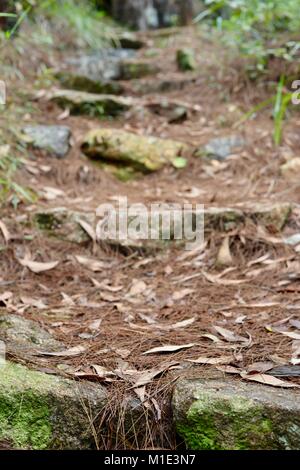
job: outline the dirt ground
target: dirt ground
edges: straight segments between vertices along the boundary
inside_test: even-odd
[[[299,257],[295,249],[274,240],[300,231],[300,182],[284,179],[279,172],[286,155],[298,156],[300,117],[294,109],[285,124],[283,141],[280,147],[275,147],[272,139],[273,123],[269,108],[237,126],[245,112],[268,97],[270,86],[263,81],[252,83],[245,78],[238,60],[207,34],[190,28],[168,38],[147,35],[148,46],[137,54],[161,65],[163,72],[150,80],[195,78],[195,82],[183,89],[163,94],[196,107],[187,120],[177,124],[169,124],[163,117],[133,113],[115,120],[63,115],[62,109],[42,99],[24,103],[25,96],[32,92],[32,79],[35,75],[34,94],[46,86],[36,75],[42,62],[52,67],[60,64],[61,52],[54,52],[51,57],[33,51],[28,63],[20,56],[18,65],[26,78],[18,92],[13,117],[1,116],[0,126],[16,125],[17,121],[67,125],[72,129],[73,147],[66,159],[58,160],[30,150],[24,164],[17,174],[18,182],[42,192],[45,186],[59,189],[64,192],[53,200],[41,199],[33,205],[21,205],[15,210],[8,205],[2,209],[2,216],[13,220],[38,208],[65,207],[85,212],[121,196],[127,196],[129,202],[187,202],[219,207],[237,207],[244,204],[294,202],[295,207],[283,234],[266,231],[263,237],[257,226],[251,225],[226,233],[211,231],[206,237],[206,246],[193,253],[174,247],[154,255],[129,254],[129,256],[88,243],[81,246],[48,238],[39,232],[33,233],[17,225],[8,242],[1,251],[0,295],[11,293],[9,300],[1,300],[2,311],[17,314],[36,321],[65,345],[65,349],[81,347],[76,355],[49,356],[38,355],[31,359],[30,366],[37,369],[78,379],[98,381],[104,384],[113,396],[110,413],[126,391],[135,393],[152,413],[157,429],[164,433],[161,423],[168,414],[167,398],[177,373],[195,367],[198,374],[210,367],[218,367],[242,380],[239,374],[254,364],[259,363],[252,371],[263,374],[266,363],[276,366],[289,363],[299,343],[300,308]],[[191,148],[186,168],[179,170],[170,168],[124,183],[97,167],[80,153],[80,144],[86,131],[97,127],[115,127],[140,134],[174,139],[187,143]],[[212,138],[232,134],[242,135],[247,143],[243,150],[222,162],[210,161],[193,156],[193,149],[205,144]],[[179,73],[175,62],[176,50],[184,45],[195,48],[199,65],[197,72]],[[51,271],[35,274],[22,266],[16,259],[28,251],[36,261],[59,261],[58,266]],[[229,237],[232,266],[217,267],[216,259],[222,242]],[[101,272],[94,272],[75,261],[78,255],[103,261],[105,266]],[[143,354],[151,349],[172,345],[184,347],[176,352]],[[298,377],[284,377],[291,384],[300,385]],[[139,96],[131,90],[131,83],[126,81],[128,96]],[[9,357],[20,362],[28,362],[9,351]],[[142,372],[150,372],[148,379],[138,383]],[[160,100],[162,96],[149,94],[146,99]],[[11,83],[15,90],[21,83],[14,78]],[[285,332],[293,332],[295,336],[287,336]]]

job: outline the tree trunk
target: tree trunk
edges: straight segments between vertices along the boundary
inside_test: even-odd
[[[0,13],[9,13],[12,11],[10,7],[11,7],[11,3],[10,0],[0,0]],[[6,29],[7,25],[7,22],[8,18],[4,17],[0,17],[0,29]]]
[[[180,21],[181,25],[186,25],[191,24],[195,14],[194,4],[194,0],[180,0],[178,1],[179,7],[179,13]]]
[[[0,0],[0,13],[7,13],[16,15],[17,13],[17,2],[10,0]],[[0,30],[4,30],[4,31],[12,29],[16,22],[17,21],[16,16],[12,17],[8,17],[2,16],[4,17],[0,17]]]
[[[185,25],[191,23],[194,15],[194,0],[111,0],[111,13],[114,18],[119,21],[127,24],[131,27],[141,30],[169,26],[172,22],[172,17],[177,16],[181,24]]]

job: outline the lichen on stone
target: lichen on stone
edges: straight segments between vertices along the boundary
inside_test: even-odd
[[[13,448],[38,450],[45,449],[87,449],[95,447],[95,434],[91,424],[106,402],[106,394],[101,386],[87,383],[81,384],[56,376],[31,370],[23,366],[8,362],[0,368],[0,441],[9,441]]]
[[[203,393],[199,399],[192,404],[187,413],[187,424],[184,426],[180,425],[178,431],[185,439],[189,448],[198,449],[223,450],[239,450],[257,448],[257,442],[262,446],[268,445],[268,438],[272,431],[272,423],[270,419],[263,416],[263,408],[252,401],[238,396],[234,398],[227,399],[213,399],[207,394]]]
[[[96,129],[87,134],[82,144],[82,150],[89,158],[107,163],[122,165],[126,167],[131,167],[136,170],[142,172],[150,172],[159,170],[166,165],[173,164],[186,148],[185,144],[175,141],[153,137],[149,137],[139,136],[132,133],[114,129]]]

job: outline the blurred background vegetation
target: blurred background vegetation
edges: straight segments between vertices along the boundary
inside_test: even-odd
[[[39,31],[41,40],[51,42],[51,35],[60,35],[65,28],[77,39],[78,44],[99,47],[99,42],[113,39],[113,18],[132,28],[142,29],[195,22],[208,25],[220,33],[228,46],[236,47],[243,56],[254,59],[257,71],[265,71],[268,67],[269,62],[276,58],[291,62],[298,59],[300,46],[300,15],[299,0],[38,0],[22,0],[18,1],[0,0],[0,12],[15,15],[10,17],[0,17],[0,23],[7,37],[15,34],[22,21],[29,20],[40,26],[43,32]]]
[[[22,74],[14,62],[15,55],[11,53],[12,47],[20,55],[24,55],[24,47],[49,48],[55,46],[56,50],[70,48],[86,48],[97,49],[117,44],[118,33],[124,31],[153,29],[163,27],[193,24],[200,29],[205,30],[207,37],[218,41],[235,55],[240,62],[243,76],[254,82],[258,80],[274,84],[268,99],[258,104],[244,115],[246,119],[265,107],[273,107],[274,129],[274,141],[278,146],[281,141],[282,128],[291,99],[290,85],[294,79],[299,79],[300,65],[300,15],[299,0],[21,0],[17,1],[0,0],[0,49],[2,68],[2,74]],[[12,174],[17,165],[16,161],[0,156],[0,173]]]

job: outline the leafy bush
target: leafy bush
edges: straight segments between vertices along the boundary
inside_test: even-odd
[[[112,29],[108,22],[104,22],[105,12],[102,10],[96,10],[94,2],[90,2],[82,0],[43,0],[35,10],[35,14],[43,16],[51,22],[56,21],[56,32],[60,28],[68,30],[69,34],[76,38],[79,45],[94,47],[99,47],[103,42],[110,41],[113,37]]]
[[[7,8],[10,13],[10,19],[8,31],[6,31],[6,37],[10,38],[19,28],[26,18],[34,23],[36,28],[32,30],[33,36],[40,36],[40,43],[53,44],[57,38],[65,37],[67,34],[71,38],[73,43],[80,46],[98,47],[103,43],[114,39],[111,25],[108,19],[104,18],[106,15],[103,9],[97,8],[98,4],[95,0],[86,1],[82,0],[24,0],[17,2],[5,2],[8,4]]]
[[[264,70],[267,66],[270,57],[280,58],[290,62],[299,57],[300,44],[299,40],[300,22],[299,0],[205,0],[207,9],[199,15],[198,21],[209,18],[218,28],[218,29],[228,33],[225,38],[229,43],[237,45],[239,49],[245,56],[255,58],[257,70]]]

